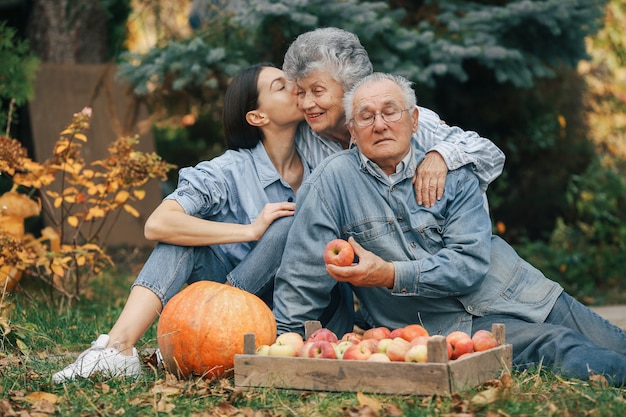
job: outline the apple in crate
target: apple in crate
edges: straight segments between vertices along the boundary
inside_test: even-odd
[[[471,353],[474,351],[473,344],[471,337],[466,333],[462,331],[454,331],[446,336],[446,340],[450,343],[452,349],[452,353],[450,359],[454,360],[465,354]]]
[[[399,337],[401,337],[409,342],[418,337],[423,336],[429,336],[428,331],[422,326],[418,324],[410,324],[400,329]]]
[[[334,345],[335,344],[325,340],[317,340],[313,341],[309,341],[305,342],[299,352],[298,356],[308,358],[331,359],[336,359],[336,355]]]
[[[497,340],[492,332],[485,330],[477,330],[472,337],[474,351],[479,352],[487,350],[498,346]]]
[[[363,335],[355,332],[348,332],[350,333],[346,333],[341,337],[340,342],[343,341],[349,341],[355,344],[359,343],[363,338]]]
[[[340,239],[334,239],[326,245],[323,256],[325,264],[333,264],[339,266],[348,266],[352,264],[354,260],[354,251],[351,245],[346,240]]]
[[[410,347],[408,351],[406,352],[404,361],[409,362],[426,363],[428,356],[428,350],[427,345],[422,344],[418,344]]]
[[[299,333],[293,332],[287,332],[279,335],[274,343],[280,345],[289,345],[293,347],[295,352],[298,353],[304,343],[303,337]]]
[[[368,361],[379,362],[389,362],[391,361],[388,356],[384,353],[378,352],[371,354],[371,356],[367,359]]]
[[[373,328],[367,329],[363,334],[363,339],[372,339],[381,340],[386,338],[390,338],[391,335],[391,331],[386,327],[375,327]]]
[[[343,355],[343,360],[366,360],[374,353],[369,343],[365,343],[361,342],[361,343],[354,345],[348,347],[345,351]]]
[[[326,341],[334,343],[338,343],[338,338],[334,332],[327,328],[320,328],[312,333],[306,341]]]
[[[386,350],[386,355],[393,361],[404,362],[406,354],[410,347],[410,344],[411,343],[400,337],[395,337],[392,341],[388,346]]]
[[[346,350],[351,346],[358,344],[358,343],[359,342],[355,343],[351,340],[345,340],[333,345],[334,346],[335,352],[337,359],[343,359],[343,356]]]

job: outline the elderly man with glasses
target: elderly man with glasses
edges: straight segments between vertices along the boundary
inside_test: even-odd
[[[470,334],[480,329],[490,329],[493,323],[505,323],[507,342],[513,344],[513,364],[522,368],[542,364],[565,376],[585,379],[594,373],[605,375],[615,386],[623,386],[626,378],[626,333],[600,317],[565,293],[562,288],[518,256],[511,246],[491,232],[491,222],[484,204],[477,177],[468,166],[448,172],[443,198],[428,208],[417,204],[411,182],[415,167],[425,156],[411,145],[411,136],[418,126],[418,111],[412,86],[405,78],[376,72],[358,83],[344,98],[347,124],[356,148],[336,154],[322,163],[301,186],[295,217],[275,283],[274,306],[279,332],[294,331],[302,333],[305,320],[317,320],[339,335],[352,331],[354,311],[339,307],[331,318],[322,315],[334,298],[332,292],[337,282],[348,283],[358,298],[360,314],[369,327],[399,328],[412,323],[420,323],[432,334],[446,335],[458,329]],[[349,240],[359,260],[350,266],[326,265],[322,257],[326,244],[337,237]]]

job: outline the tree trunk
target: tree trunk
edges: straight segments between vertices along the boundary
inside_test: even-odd
[[[27,25],[26,33],[33,51],[43,62],[64,63],[103,63],[108,61],[107,26],[106,13],[100,1],[88,0],[33,0],[30,16]]]

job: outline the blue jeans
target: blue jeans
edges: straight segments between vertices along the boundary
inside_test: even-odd
[[[249,253],[239,264],[235,265],[210,246],[181,246],[162,243],[158,243],[140,272],[133,285],[143,286],[155,293],[161,300],[163,306],[187,284],[203,280],[208,280],[223,283],[228,282],[233,286],[259,296],[271,309],[273,296],[274,278],[281,261],[286,241],[287,234],[294,217],[283,217],[274,221]]]
[[[541,364],[558,374],[568,377],[586,380],[591,374],[602,374],[615,386],[626,386],[626,332],[611,323],[563,292],[544,323],[531,323],[511,316],[495,315],[473,318],[472,332],[482,329],[490,330],[492,323],[503,323],[506,327],[506,342],[513,345],[513,365],[522,369]]]

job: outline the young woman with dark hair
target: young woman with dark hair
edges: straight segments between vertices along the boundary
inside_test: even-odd
[[[141,372],[141,361],[134,346],[158,316],[167,302],[187,284],[200,280],[210,280],[229,284],[253,293],[271,304],[274,277],[281,257],[268,257],[267,253],[281,253],[294,214],[296,192],[311,169],[296,150],[295,135],[298,125],[303,119],[302,112],[298,109],[294,83],[288,81],[281,70],[266,64],[259,64],[244,70],[233,79],[226,92],[223,116],[223,123],[228,150],[221,156],[181,170],[177,188],[158,206],[146,221],[145,234],[147,239],[158,243],[134,283],[122,313],[108,334],[103,334],[74,362],[52,376],[53,381],[59,383],[81,377],[86,378],[97,372],[110,376],[138,376]]]

